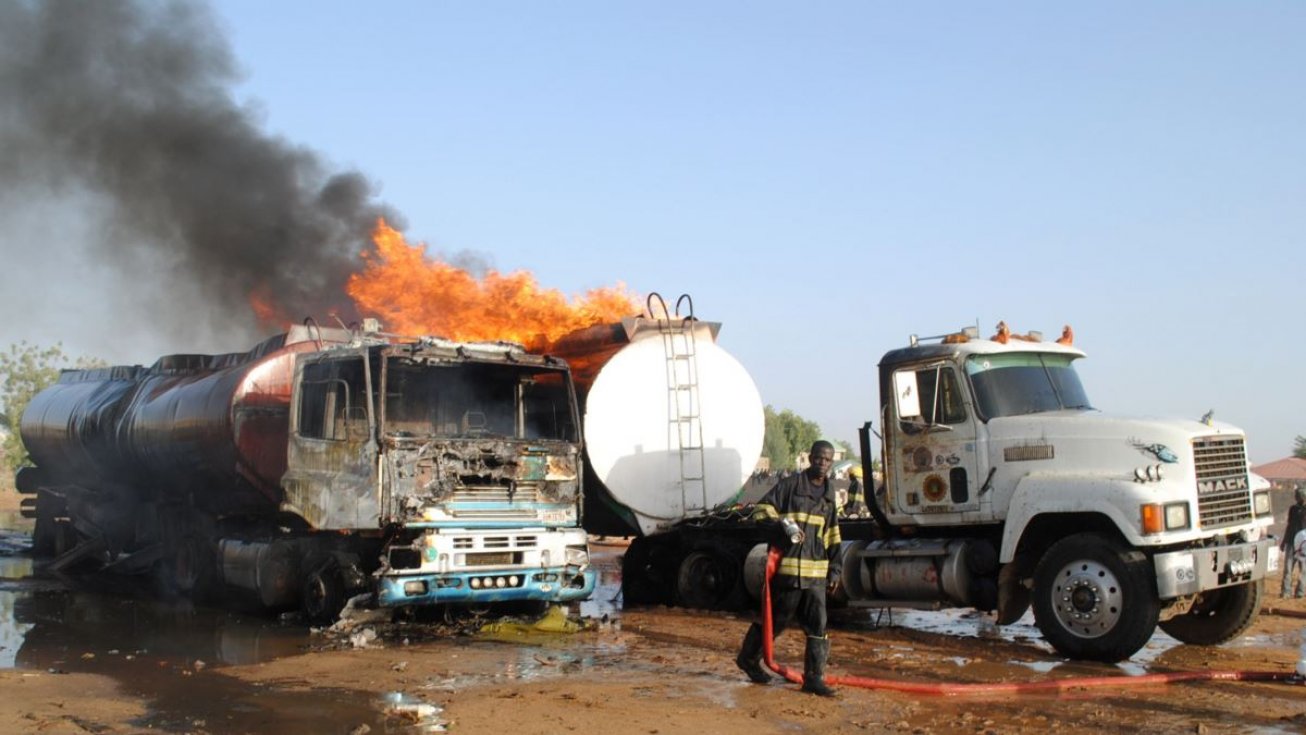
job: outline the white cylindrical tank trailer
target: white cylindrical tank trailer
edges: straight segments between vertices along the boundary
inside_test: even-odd
[[[737,496],[756,465],[762,449],[764,426],[762,402],[755,384],[741,364],[715,341],[721,325],[688,318],[656,319],[636,317],[575,332],[553,344],[550,351],[570,362],[581,403],[587,459],[585,527],[594,534],[652,536],[686,519],[701,516]]]

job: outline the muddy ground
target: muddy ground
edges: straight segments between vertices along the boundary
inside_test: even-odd
[[[292,623],[142,600],[108,591],[71,591],[56,580],[41,580],[21,554],[22,537],[10,533],[0,543],[0,733],[399,733],[444,731],[470,733],[712,733],[749,735],[801,732],[1015,733],[1056,732],[1293,733],[1306,731],[1306,687],[1298,684],[1209,682],[1047,694],[936,697],[843,687],[833,701],[805,695],[789,684],[751,685],[733,666],[734,653],[747,622],[743,617],[663,608],[620,610],[616,572],[621,546],[595,547],[606,576],[597,598],[571,612],[585,627],[578,633],[553,633],[502,624],[483,634],[446,636],[440,624],[382,625],[364,620],[340,634],[314,634]],[[1299,655],[1306,600],[1279,600],[1276,583],[1267,586],[1270,611],[1241,639],[1216,649],[1182,646],[1160,633],[1133,660],[1118,666],[1069,662],[1053,654],[1028,619],[996,631],[979,614],[895,612],[892,620],[861,611],[834,625],[831,673],[923,682],[1033,682],[1053,678],[1115,676],[1208,669],[1292,671]],[[778,640],[778,658],[795,666],[801,663],[801,636],[790,633]]]

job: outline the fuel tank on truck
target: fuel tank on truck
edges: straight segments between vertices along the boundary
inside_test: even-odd
[[[22,418],[21,434],[43,486],[73,486],[99,492],[131,493],[137,501],[189,496],[197,506],[216,512],[274,512],[280,502],[279,479],[286,469],[288,424],[295,353],[321,349],[325,337],[340,332],[299,326],[265,341],[248,352],[219,355],[173,355],[160,358],[152,367],[130,366],[64,371],[58,382],[34,396]]]
[[[680,318],[658,319],[635,317],[570,333],[552,344],[548,351],[569,361],[581,400],[586,455],[584,526],[590,533],[608,535],[652,535],[683,519],[700,515],[735,497],[754,470],[762,448],[764,429],[763,407],[758,390],[745,368],[715,341],[721,324]]]

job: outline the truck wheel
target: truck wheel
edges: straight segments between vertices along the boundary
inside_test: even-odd
[[[677,592],[680,603],[684,607],[704,609],[717,609],[728,600],[737,582],[738,570],[733,567],[730,559],[723,555],[705,550],[697,550],[688,554],[680,565],[677,577]]]
[[[52,558],[58,555],[58,537],[59,533],[57,515],[60,510],[64,510],[49,494],[41,492],[36,495],[35,499],[36,516],[33,528],[32,555],[37,558]]]
[[[185,598],[198,599],[212,587],[217,571],[214,551],[204,539],[196,535],[188,534],[166,546],[163,558],[155,563],[153,570],[156,595],[166,600]]]
[[[661,560],[667,556],[668,551],[660,544],[641,536],[631,543],[622,559],[622,593],[624,605],[655,604],[670,604],[672,600],[672,590],[663,578],[662,569],[664,565]]]
[[[34,558],[42,559],[54,557],[57,542],[56,521],[39,516],[35,520],[33,528],[31,552]]]
[[[1254,582],[1211,590],[1201,593],[1189,612],[1160,623],[1161,629],[1183,643],[1201,645],[1217,645],[1236,638],[1251,626],[1260,608],[1263,592],[1263,579]]]
[[[336,621],[347,600],[345,583],[342,571],[337,561],[330,559],[311,568],[305,581],[301,599],[301,605],[304,615],[311,624],[320,626],[332,624]]]
[[[1159,616],[1159,603],[1145,555],[1128,549],[1113,539],[1095,533],[1083,533],[1070,536],[1054,544],[1041,559],[1034,573],[1033,602],[1036,622],[1043,635],[1056,650],[1071,658],[1093,660],[1111,663],[1128,658],[1146,643],[1155,630]]]
[[[65,519],[53,520],[54,555],[56,559],[71,551],[80,544],[80,536],[70,520]]]

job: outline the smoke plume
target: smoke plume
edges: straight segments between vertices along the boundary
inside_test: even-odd
[[[359,173],[331,171],[320,155],[260,130],[258,112],[237,102],[231,90],[240,79],[232,53],[208,9],[196,3],[119,0],[0,0],[0,215],[61,197],[94,203],[86,209],[100,218],[84,249],[128,285],[156,290],[165,306],[154,316],[176,329],[183,320],[206,318],[205,328],[259,335],[266,331],[251,307],[251,298],[270,307],[276,317],[297,318],[338,313],[347,321],[354,317],[343,286],[380,215],[395,223],[395,216],[376,201],[372,185]],[[150,283],[133,282],[133,275],[150,273]],[[39,233],[30,232],[22,240],[39,240]]]

